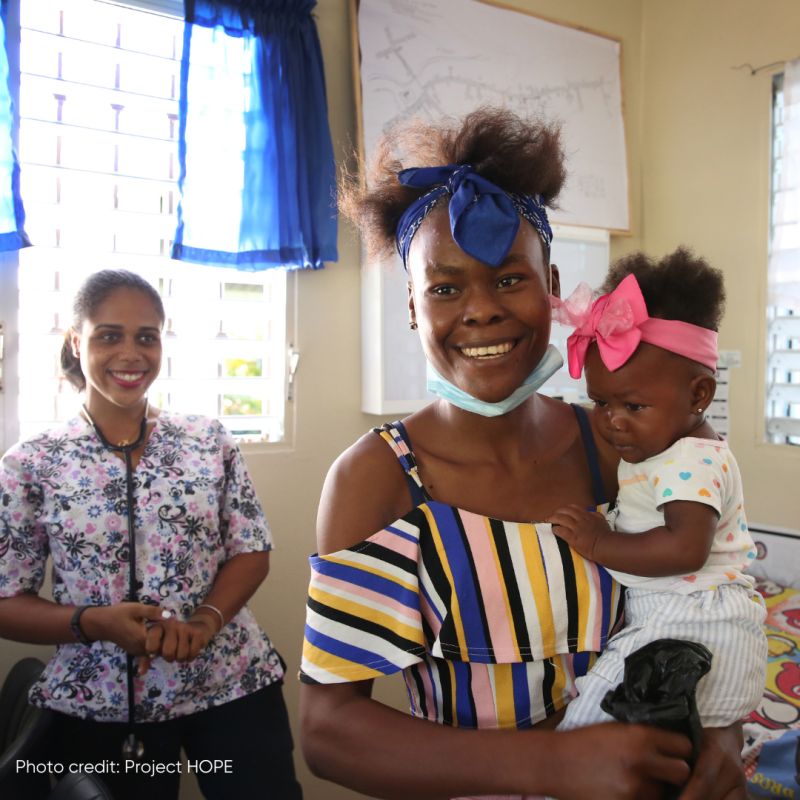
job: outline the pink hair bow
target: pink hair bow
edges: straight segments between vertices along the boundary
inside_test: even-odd
[[[625,364],[643,341],[699,362],[715,370],[717,357],[717,332],[678,320],[663,320],[649,317],[644,299],[635,276],[630,274],[610,293],[593,300],[591,289],[584,282],[564,301],[551,296],[550,300],[554,319],[559,322],[576,326],[567,341],[569,373],[574,378],[579,378],[583,370],[589,345],[596,340],[602,361],[609,370],[614,371]]]

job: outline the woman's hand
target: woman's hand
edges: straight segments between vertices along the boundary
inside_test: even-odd
[[[646,726],[617,723],[606,723],[554,734],[552,787],[548,793],[562,800],[584,800],[591,797],[618,800],[661,800],[665,784],[682,786],[689,779],[690,771],[687,759],[691,756],[691,744],[687,738],[678,734]],[[710,795],[691,795],[693,800]]]
[[[246,603],[266,577],[269,570],[269,551],[239,553],[224,563],[217,574],[211,590],[189,620],[185,622],[172,618],[159,618],[148,630],[146,644],[146,656],[139,660],[139,674],[144,675],[148,670],[154,657],[160,656],[169,662],[191,662],[209,643],[221,628],[222,623],[230,621]]]
[[[162,609],[157,606],[133,602],[124,602],[108,606],[93,606],[86,608],[80,619],[80,626],[86,636],[93,641],[109,641],[117,645],[131,655],[138,656],[145,654],[145,643],[147,635],[147,624],[162,619]]]
[[[584,557],[590,560],[596,560],[598,544],[602,538],[611,532],[610,528],[604,515],[600,512],[588,511],[576,505],[569,505],[556,510],[546,521],[552,524],[553,533],[568,542],[572,548]]]
[[[742,732],[741,725],[737,723],[726,728],[708,728],[703,730],[703,740],[699,756],[691,777],[680,796],[680,800],[745,800],[746,794],[744,773],[741,759],[742,741]]]
[[[187,662],[192,660],[206,647],[218,630],[214,620],[204,615],[198,615],[185,623],[174,619],[161,619],[148,629],[145,645],[146,657],[139,660],[139,675],[143,675],[148,671],[152,659],[158,656],[169,662]]]

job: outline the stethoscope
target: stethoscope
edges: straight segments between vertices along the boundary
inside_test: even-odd
[[[109,442],[93,419],[85,405],[82,406],[82,412],[104,447],[113,452],[123,454],[126,467],[126,488],[129,565],[129,581],[127,602],[137,602],[134,502],[134,490],[132,452],[143,444],[146,437],[149,405],[146,401],[145,409],[137,439],[130,443],[113,444]],[[135,698],[134,675],[135,671],[134,656],[126,653],[128,708],[128,722],[129,732],[122,745],[122,755],[128,759],[141,760],[144,755],[144,743],[135,735]]]

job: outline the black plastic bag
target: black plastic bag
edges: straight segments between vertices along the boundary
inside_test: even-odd
[[[615,689],[608,692],[601,702],[601,708],[616,719],[625,722],[647,724],[686,735],[692,742],[692,765],[696,759],[701,745],[702,730],[695,697],[697,682],[711,669],[712,653],[704,646],[695,642],[671,639],[661,639],[653,641],[626,657],[623,680]],[[680,792],[676,790],[668,797],[677,797]]]

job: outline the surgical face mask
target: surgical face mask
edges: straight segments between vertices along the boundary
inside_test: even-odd
[[[504,400],[496,402],[483,401],[470,395],[441,376],[429,362],[427,362],[427,390],[458,407],[467,411],[487,417],[501,416],[510,412],[534,394],[564,363],[561,355],[553,345],[549,345],[542,359],[522,384]]]

